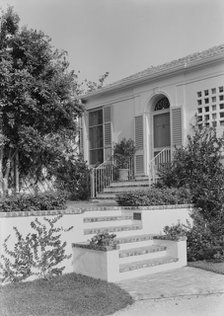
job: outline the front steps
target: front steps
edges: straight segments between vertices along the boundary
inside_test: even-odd
[[[172,251],[170,252],[169,248],[164,240],[160,240],[151,234],[144,234],[141,232],[142,228],[142,224],[140,220],[139,221],[133,220],[131,215],[124,211],[111,207],[111,211],[107,209],[106,211],[93,211],[90,217],[85,216],[85,212],[83,221],[84,225],[84,233],[86,240],[90,240],[95,235],[99,233],[107,232],[116,234],[116,239],[118,244],[117,259],[113,261],[115,265],[118,264],[118,275],[114,281],[118,281],[167,270],[174,269],[183,265],[183,263],[179,261],[179,259]]]
[[[98,199],[115,199],[117,194],[130,191],[143,190],[147,190],[149,186],[149,180],[147,177],[143,177],[140,181],[140,179],[136,180],[120,181],[116,181],[111,183],[110,186],[106,187],[102,193],[98,193],[96,197]]]

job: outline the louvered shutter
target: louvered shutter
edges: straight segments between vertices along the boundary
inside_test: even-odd
[[[143,115],[141,115],[135,117],[135,144],[136,148],[135,161],[135,173],[136,175],[140,175],[144,174],[144,150],[143,152],[144,144],[143,123]]]
[[[79,151],[82,155],[84,150],[83,137],[83,121],[82,123],[83,118],[81,116],[79,119]]]
[[[108,106],[104,108],[104,129],[104,160],[108,160],[111,159],[112,151],[112,114],[112,110],[111,106]]]
[[[182,108],[180,107],[178,108],[173,108],[172,111],[172,146],[181,146],[182,144]]]

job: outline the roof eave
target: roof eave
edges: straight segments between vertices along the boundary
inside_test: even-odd
[[[81,96],[82,101],[86,101],[90,98],[95,96],[99,96],[104,94],[109,93],[115,90],[120,90],[126,88],[128,88],[136,84],[139,84],[149,80],[153,80],[163,76],[166,75],[171,75],[171,76],[180,72],[192,70],[199,67],[200,66],[214,62],[218,62],[224,59],[224,54],[221,54],[217,56],[207,57],[203,59],[188,62],[183,65],[180,65],[156,72],[157,73],[144,75],[138,78],[131,79],[126,82],[120,82],[108,86],[103,87],[90,93]]]

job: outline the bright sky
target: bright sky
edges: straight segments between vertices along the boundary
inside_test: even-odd
[[[4,10],[8,5],[13,5],[21,20],[21,25],[26,25],[30,28],[41,30],[52,38],[52,42],[55,47],[67,50],[71,68],[77,71],[80,70],[83,77],[92,80],[97,80],[99,76],[107,71],[110,73],[107,83],[117,80],[145,69],[153,65],[155,66],[174,59],[224,43],[224,0],[218,0],[0,0],[0,5]]]

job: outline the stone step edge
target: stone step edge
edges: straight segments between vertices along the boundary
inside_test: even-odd
[[[116,238],[116,239],[119,245],[120,244],[132,243],[145,241],[152,240],[154,239],[155,233],[154,235],[152,234],[146,234],[142,235],[139,235],[127,237],[122,237]]]
[[[152,245],[150,246],[142,247],[138,248],[134,248],[130,249],[122,250],[119,251],[119,258],[125,258],[129,257],[145,255],[147,254],[159,252],[166,251],[167,247],[165,246],[156,245]]]
[[[123,264],[119,265],[119,272],[122,273],[128,272],[140,269],[148,268],[160,265],[167,264],[180,261],[177,259],[179,258],[167,257],[162,257],[164,258],[159,258],[144,260],[133,263],[131,263]]]
[[[101,233],[105,232],[116,232],[129,231],[138,230],[142,229],[141,225],[127,225],[123,226],[114,226],[108,227],[92,228],[84,229],[84,235],[93,234]]]
[[[83,219],[83,222],[86,223],[92,223],[97,222],[110,221],[127,220],[131,220],[134,218],[131,216],[127,216],[123,215],[125,216],[111,216],[95,217],[88,217]]]

